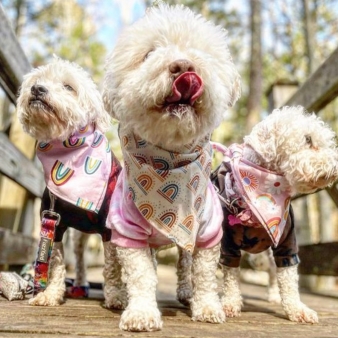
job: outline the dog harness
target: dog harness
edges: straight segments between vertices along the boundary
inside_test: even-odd
[[[218,243],[222,234],[221,223],[223,218],[221,205],[210,181],[211,162],[212,148],[207,137],[194,144],[186,145],[169,152],[142,139],[133,133],[120,131],[121,145],[124,157],[124,167],[123,172],[119,178],[115,192],[112,199],[112,213],[107,225],[113,229],[112,241],[118,245],[128,247],[137,247],[149,245],[159,246],[173,242],[188,251],[192,252],[196,244],[206,247],[211,247]]]

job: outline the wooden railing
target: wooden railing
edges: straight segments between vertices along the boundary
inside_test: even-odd
[[[336,98],[338,94],[338,47],[331,55],[309,78],[298,90],[293,90],[291,97],[284,102],[278,102],[277,106],[288,105],[286,106],[300,105],[306,108],[306,111],[318,113]],[[335,238],[331,242],[302,245],[301,244],[299,254],[301,261],[299,268],[300,274],[313,275],[338,276],[338,233]],[[337,183],[326,189],[326,190],[337,208],[338,206],[338,194]],[[328,221],[324,226],[331,227],[336,226]],[[286,82],[286,86],[291,85]]]
[[[8,180],[15,182],[26,190],[24,202],[21,208],[17,213],[21,223],[23,223],[21,227],[14,229],[12,224],[0,224],[0,266],[4,266],[29,263],[34,260],[36,248],[36,240],[32,235],[32,217],[25,217],[25,209],[30,205],[28,213],[31,214],[33,209],[32,205],[35,198],[41,196],[43,190],[44,184],[43,176],[41,170],[19,150],[5,133],[0,132],[0,190],[3,195],[2,199],[10,198],[6,194],[10,195],[12,191],[8,186]],[[23,75],[29,71],[31,67],[20,45],[17,40],[3,9],[0,3],[0,66],[1,70],[0,75],[0,84],[8,99],[15,104],[18,90],[23,79]],[[0,206],[0,213],[4,216],[8,210]],[[6,218],[6,217],[1,217],[3,223]],[[7,185],[8,192],[4,191]],[[32,146],[27,144],[27,147]]]

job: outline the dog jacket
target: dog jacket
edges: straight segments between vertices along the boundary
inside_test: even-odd
[[[42,198],[41,210],[49,210],[50,204],[49,191],[57,197],[54,210],[61,215],[61,220],[55,231],[55,242],[61,241],[64,233],[69,226],[86,233],[100,233],[104,241],[110,240],[111,230],[105,227],[105,223],[109,210],[111,196],[115,188],[117,178],[121,170],[119,162],[112,153],[107,139],[93,124],[80,130],[65,141],[53,140],[47,143],[41,141],[37,146],[37,155],[42,164],[44,171],[44,176],[47,187]]]
[[[224,213],[221,263],[230,266],[239,266],[240,250],[256,253],[263,251],[272,246],[274,251],[275,259],[278,266],[288,266],[298,263],[298,250],[294,230],[293,216],[290,205],[289,184],[283,176],[267,170],[242,158],[243,146],[235,144],[227,148],[217,144],[212,145],[225,155],[221,166],[212,176],[219,194]]]
[[[112,241],[119,246],[130,247],[160,246],[173,242],[190,252],[194,249],[196,243],[202,247],[211,247],[219,243],[222,233],[221,224],[223,216],[220,203],[209,178],[211,167],[212,148],[207,137],[196,144],[185,145],[172,151],[168,151],[143,140],[133,133],[120,131],[121,145],[124,157],[124,169],[118,180],[116,190],[112,199],[112,213],[107,225],[113,229]]]

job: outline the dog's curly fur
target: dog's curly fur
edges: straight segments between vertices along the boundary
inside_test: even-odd
[[[17,103],[17,113],[24,130],[39,141],[48,141],[57,139],[63,141],[84,126],[95,123],[97,129],[103,132],[110,128],[111,118],[105,110],[100,93],[87,72],[78,65],[54,56],[54,60],[43,66],[34,69],[25,76],[21,86]],[[39,293],[28,302],[33,305],[56,306],[64,302],[65,288],[65,276],[66,272],[63,257],[63,246],[60,242],[54,244],[50,261],[48,285],[44,292]],[[116,257],[116,247],[108,241],[104,245],[105,264],[104,271],[106,307],[124,307],[126,299],[115,297],[116,293],[115,286],[122,286],[121,277],[121,270]],[[79,233],[75,237],[76,273],[75,286],[86,286],[85,265],[83,258],[83,251],[85,247],[86,235]]]
[[[193,142],[211,133],[219,124],[228,108],[234,104],[240,95],[240,78],[233,64],[226,42],[226,32],[185,7],[160,4],[157,8],[150,8],[144,17],[125,30],[120,37],[111,55],[107,60],[103,94],[106,109],[120,121],[120,128],[131,130],[151,144],[158,145],[167,150]],[[162,326],[161,316],[156,304],[155,293],[157,279],[148,249],[135,249],[118,247],[118,253],[123,266],[126,271],[129,303],[121,318],[120,329],[132,331],[148,331],[159,330]],[[215,274],[219,255],[219,245],[211,249],[196,249],[193,254],[192,273],[193,292],[191,300],[187,299],[190,295],[189,287],[190,277],[188,270],[191,260],[189,254],[179,260],[179,267],[183,269],[178,274],[179,282],[184,288],[178,291],[178,298],[184,303],[190,302],[193,320],[216,323],[222,323],[225,318],[216,290],[217,286]],[[183,72],[195,72],[203,80],[204,88],[202,95],[194,103],[180,102],[174,104],[167,102],[172,93],[173,81]]]
[[[338,179],[338,154],[336,142],[336,136],[332,129],[313,113],[309,114],[299,105],[298,107],[285,107],[275,110],[262,121],[255,126],[250,134],[244,137],[244,144],[243,157],[248,160],[264,168],[284,175],[288,182],[292,197],[297,193],[305,194],[312,193],[319,189],[327,187]],[[318,322],[317,314],[301,302],[298,289],[298,281],[297,264],[289,267],[277,267],[276,276],[282,305],[286,314],[291,321],[313,323]],[[239,268],[223,266],[224,278],[224,295],[221,302],[228,317],[233,317],[239,316],[241,312],[242,300],[239,284]],[[271,291],[273,299],[278,301],[275,292]],[[274,291],[278,288],[275,284]]]

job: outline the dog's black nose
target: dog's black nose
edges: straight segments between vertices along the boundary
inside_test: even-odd
[[[39,96],[44,95],[48,93],[48,89],[45,87],[41,85],[33,85],[31,88],[31,93],[36,96]]]
[[[182,74],[186,72],[194,72],[195,70],[195,68],[191,61],[190,61],[186,59],[178,59],[180,60],[176,60],[169,65],[169,71],[174,75],[177,77]]]

